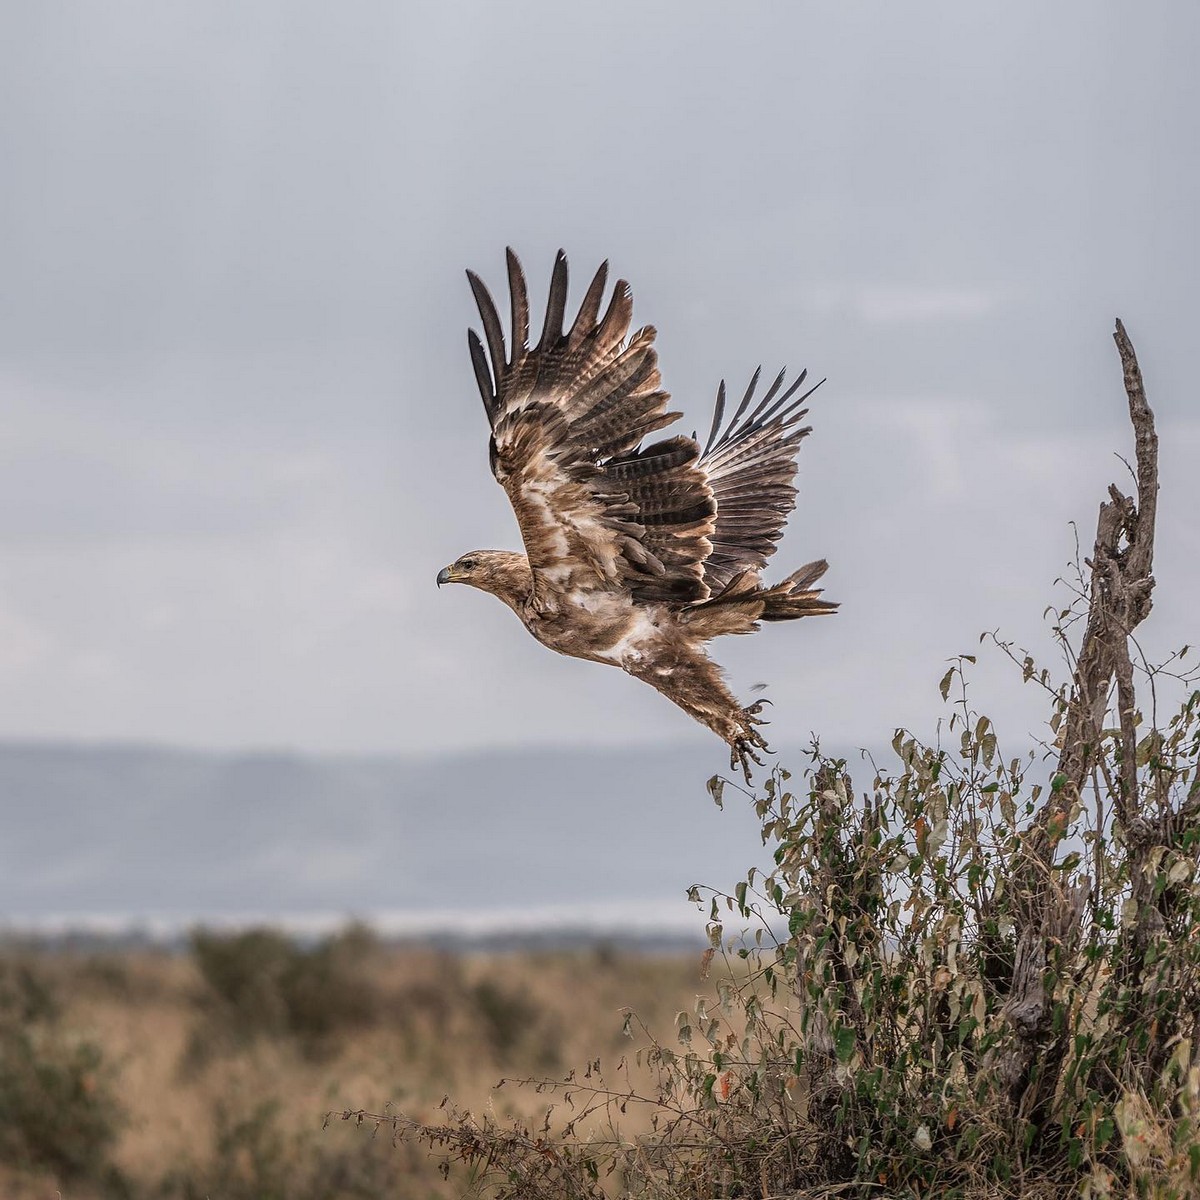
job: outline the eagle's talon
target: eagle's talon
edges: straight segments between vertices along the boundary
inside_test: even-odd
[[[752,776],[750,763],[745,746],[739,745],[732,750],[730,763],[731,769],[740,770],[747,784],[752,786]]]
[[[765,760],[756,752],[760,750],[769,754],[769,746],[761,734],[751,726],[748,719],[743,733],[731,743],[731,769],[740,770],[748,785],[752,785],[751,763],[765,767]]]
[[[742,710],[744,736],[765,747],[765,743],[755,727],[769,724],[769,722],[763,719],[758,715],[761,710],[761,702]]]
[[[758,730],[757,726],[766,726],[768,722],[749,715],[749,709],[744,714],[743,737],[759,747],[766,749],[767,745],[764,737]]]

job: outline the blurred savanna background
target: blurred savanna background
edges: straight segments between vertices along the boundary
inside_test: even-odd
[[[185,946],[138,947],[9,941],[0,962],[0,1157],[0,1187],[6,1196],[305,1198],[459,1195],[465,1184],[461,1174],[446,1182],[427,1149],[394,1145],[388,1131],[371,1135],[340,1116],[346,1110],[402,1111],[420,1121],[439,1117],[448,1096],[480,1111],[540,1119],[546,1104],[533,1088],[508,1085],[495,1093],[499,1080],[563,1075],[575,1064],[628,1057],[635,1078],[645,1076],[632,1060],[644,1038],[625,1032],[625,1012],[669,1032],[679,1011],[690,1009],[699,988],[699,952],[637,950],[581,937],[578,945],[462,949],[384,944],[365,927],[353,926],[316,942],[261,927],[223,935],[197,931]]]
[[[1037,746],[1044,716],[1003,654],[978,648],[986,629],[1052,657],[1043,611],[1093,517],[1130,438],[1109,332],[1119,313],[1136,339],[1161,434],[1155,616],[1138,636],[1150,662],[1192,638],[1200,573],[1200,419],[1194,395],[1200,200],[1200,12],[1187,3],[796,5],[468,3],[62,3],[0,9],[0,1193],[52,1197],[416,1197],[463,1193],[470,1173],[441,1178],[438,1154],[335,1115],[360,1110],[438,1121],[442,1104],[539,1122],[546,1095],[496,1082],[617,1064],[675,1036],[679,1016],[746,967],[736,955],[702,966],[709,906],[687,896],[694,883],[732,892],[750,868],[772,866],[753,804],[730,790],[718,809],[704,788],[728,753],[660,697],[618,673],[549,654],[486,596],[433,586],[438,570],[468,549],[519,545],[512,513],[487,469],[487,439],[463,334],[476,317],[462,270],[476,269],[500,296],[506,244],[522,255],[536,310],[560,246],[579,285],[603,259],[632,284],[636,324],[655,323],[665,384],[690,429],[706,429],[719,380],[736,392],[760,363],[822,377],[777,574],[823,555],[838,614],[721,646],[732,686],[746,700],[765,682],[776,762],[799,773],[813,735],[832,756],[886,755],[897,727],[938,737],[946,659],[977,653],[972,684],[1015,755]]]

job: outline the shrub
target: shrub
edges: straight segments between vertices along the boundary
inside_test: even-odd
[[[506,1060],[515,1046],[541,1020],[541,1009],[526,991],[508,987],[496,980],[485,978],[471,988],[471,998],[480,1019],[486,1039],[498,1061]]]
[[[207,1027],[193,1042],[191,1058],[203,1057],[214,1034],[242,1043],[259,1036],[295,1037],[307,1053],[320,1054],[336,1033],[368,1024],[378,1017],[380,1002],[378,988],[365,966],[376,945],[368,932],[356,927],[307,949],[275,930],[257,929],[229,936],[198,930],[192,935],[192,954],[206,986]]]
[[[12,947],[0,960],[0,1021],[22,1023],[57,1019],[61,1014],[61,1006],[53,985],[33,954],[23,951],[18,947]]]
[[[28,957],[0,961],[0,1162],[19,1171],[50,1174],[64,1185],[86,1181],[107,1183],[110,1190],[121,1191],[120,1181],[108,1157],[124,1120],[117,1101],[111,1072],[98,1046],[62,1027],[61,1006],[48,980]]]

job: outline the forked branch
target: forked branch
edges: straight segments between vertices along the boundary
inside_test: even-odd
[[[1054,782],[1030,832],[1017,900],[1024,915],[1019,931],[1012,988],[1005,1010],[1016,1037],[1000,1067],[1000,1077],[1012,1095],[1026,1097],[1038,1044],[1047,1031],[1051,1008],[1044,979],[1050,954],[1072,942],[1082,911],[1082,895],[1067,895],[1051,883],[1054,854],[1093,766],[1098,762],[1114,679],[1121,740],[1121,774],[1115,796],[1116,819],[1128,840],[1137,827],[1135,695],[1128,637],[1151,611],[1154,580],[1152,573],[1158,485],[1158,440],[1135,351],[1122,322],[1118,318],[1114,335],[1122,365],[1136,454],[1136,500],[1110,485],[1108,498],[1100,507],[1094,551],[1087,564],[1091,572],[1088,617],[1062,728],[1058,768]],[[1053,1072],[1040,1071],[1040,1088],[1052,1083]]]

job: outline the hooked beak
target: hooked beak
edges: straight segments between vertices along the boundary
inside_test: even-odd
[[[439,588],[444,584],[452,581],[451,571],[450,567],[445,567],[438,573],[436,582]]]

